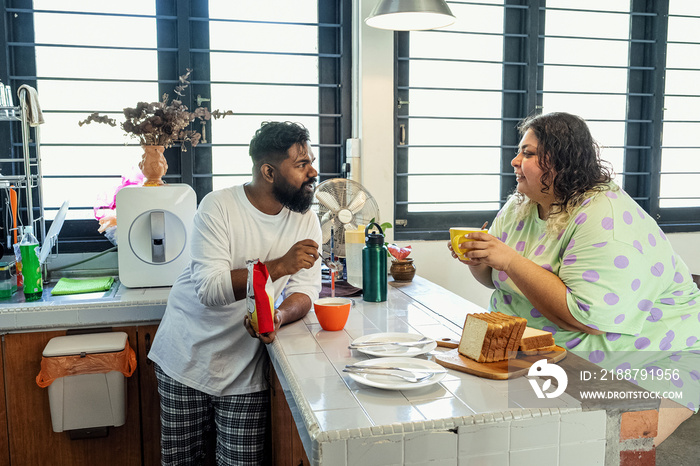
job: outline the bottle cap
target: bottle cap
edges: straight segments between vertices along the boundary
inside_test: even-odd
[[[380,225],[375,222],[371,222],[366,226],[365,231],[365,245],[384,245],[384,235]],[[369,230],[372,225],[374,225],[379,229],[379,233],[370,233]]]

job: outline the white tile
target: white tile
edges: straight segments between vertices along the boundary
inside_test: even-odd
[[[487,455],[475,456],[470,456],[460,457],[458,465],[461,466],[509,466],[509,452],[502,452]],[[530,466],[528,465],[521,465],[513,463],[513,466]]]
[[[308,354],[289,355],[287,358],[290,366],[296,376],[299,380],[307,378],[322,377],[327,377],[338,374],[324,353],[312,353]]]
[[[503,412],[509,410],[507,395],[503,392],[496,391],[489,385],[481,382],[479,378],[474,377],[472,378],[464,378],[454,381],[440,382],[446,388],[468,406],[476,413],[496,412]]]
[[[368,438],[352,438],[347,440],[348,454],[348,466],[387,466],[403,464],[403,439],[402,435],[390,435],[388,436],[379,436]]]
[[[414,304],[409,304],[406,310],[397,312],[397,317],[414,327],[421,325],[434,325],[438,323],[436,319],[433,317],[435,314],[420,307]]]
[[[595,441],[574,444],[563,444],[559,446],[559,464],[569,466],[588,466],[605,465],[605,460],[606,444],[605,440],[599,440]]]
[[[150,288],[145,291],[144,294],[145,299],[150,300],[167,300],[169,296],[171,288],[169,287],[158,287],[154,288]]]
[[[338,409],[323,411],[318,411],[314,412],[320,429],[325,432],[341,430],[364,428],[372,427],[372,423],[365,412],[360,408],[349,408],[347,409]]]
[[[413,404],[423,415],[426,419],[431,420],[443,419],[456,417],[471,416],[475,413],[460,400],[454,397],[424,401],[413,402]]]
[[[67,327],[76,326],[80,323],[78,318],[79,313],[74,310],[58,310],[42,311],[37,309],[30,312],[22,312],[9,314],[5,314],[5,318],[20,328],[39,328],[48,329],[52,327]],[[94,314],[102,316],[102,313],[96,313]],[[2,328],[12,328],[8,326]]]
[[[558,449],[555,445],[550,447],[535,449],[510,451],[510,464],[514,465],[559,466],[558,455]],[[570,466],[567,464],[562,462],[562,466]]]
[[[604,440],[606,437],[606,428],[607,416],[603,409],[598,411],[592,411],[562,414],[561,416],[560,435],[560,440],[561,444],[584,442],[595,440]]]
[[[327,356],[329,360],[334,361],[347,359],[353,357],[354,354],[362,354],[353,350],[348,347],[353,340],[348,336],[345,338],[329,338],[323,334],[328,332],[319,332],[314,335],[318,344]]]
[[[333,409],[352,408],[360,407],[356,399],[341,379],[337,376],[305,379],[299,381],[301,391],[313,411]]]
[[[404,464],[406,466],[458,466],[458,460],[457,458],[437,460],[433,460],[417,462],[411,462],[409,457]]]
[[[308,334],[281,334],[277,336],[284,349],[285,354],[290,355],[322,352],[321,347],[316,342],[312,335]]]
[[[415,404],[416,402],[432,400],[442,398],[454,398],[453,394],[445,388],[439,383],[437,383],[432,385],[412,390],[406,390],[403,392],[405,397],[411,402]]]
[[[345,439],[319,444],[320,452],[319,456],[323,464],[338,466],[347,466],[347,443]]]
[[[426,463],[433,464],[443,464],[437,461],[452,460],[456,465],[458,446],[458,434],[450,431],[425,431],[423,432],[406,433],[404,437],[404,451],[405,463],[410,465]]]
[[[368,387],[352,392],[364,408],[374,425],[383,425],[396,423],[413,422],[420,422],[425,420],[424,416],[402,396],[396,396],[399,392]]]
[[[460,459],[466,456],[483,456],[483,455],[500,453],[508,451],[510,442],[510,421],[501,422],[484,424],[477,424],[458,427],[459,439],[458,453]]]
[[[511,422],[510,437],[510,450],[516,450],[535,449],[559,444],[559,426],[560,416],[557,414],[514,420]]]
[[[278,333],[278,335],[289,335],[306,334],[310,333],[303,319],[294,322],[283,326]]]
[[[17,326],[16,321],[16,317],[17,313],[11,312],[0,312],[0,329],[13,329]]]
[[[145,294],[147,290],[146,288],[128,288],[124,286],[120,286],[114,297],[121,298],[122,301],[127,300],[140,300],[144,299]]]
[[[574,406],[570,406],[567,402],[568,398],[564,397],[563,395],[555,398],[538,398],[530,386],[529,388],[521,390],[508,390],[507,395],[510,407],[520,407],[526,409],[560,408],[576,407]]]
[[[432,323],[434,324],[422,325],[418,325],[412,324],[413,327],[421,334],[434,339],[438,341],[444,338],[449,338],[453,340],[459,341],[461,335],[447,328],[439,323]]]

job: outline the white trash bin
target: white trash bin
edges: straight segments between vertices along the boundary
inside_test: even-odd
[[[105,373],[72,375],[56,378],[48,388],[48,392],[53,430],[58,432],[124,425],[126,420],[126,378],[123,373],[115,370]],[[128,336],[123,332],[110,332],[62,336],[51,339],[42,353],[45,358],[103,353],[122,352],[125,348]]]

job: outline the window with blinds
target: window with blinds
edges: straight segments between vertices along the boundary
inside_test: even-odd
[[[518,142],[517,123],[531,113],[564,111],[582,116],[603,148],[601,156],[611,164],[617,181],[668,231],[700,231],[700,167],[694,154],[700,147],[698,124],[693,103],[700,97],[698,60],[693,59],[700,51],[700,8],[692,1],[651,2],[632,0],[594,0],[583,3],[559,0],[448,1],[458,21],[443,30],[397,33],[396,226],[396,239],[443,239],[451,225],[480,225],[491,220],[515,186],[510,163]]]
[[[309,129],[321,179],[340,176],[345,139],[350,137],[350,1],[223,0],[166,0],[106,2],[11,0],[6,3],[5,36],[9,58],[9,82],[14,89],[25,83],[36,87],[46,122],[42,127],[42,152],[44,204],[48,224],[65,199],[72,205],[60,237],[61,252],[101,250],[109,244],[98,232],[92,208],[110,200],[122,177],[133,174],[142,155],[137,139],[129,139],[120,129],[94,123],[80,128],[77,123],[95,110],[122,121],[122,108],[159,100],[165,92],[172,100],[179,77],[189,68],[193,70],[182,102],[192,110],[198,106],[233,111],[234,115],[192,127],[204,136],[196,148],[176,146],[165,151],[169,167],[165,180],[169,183],[188,183],[194,188],[199,199],[214,189],[246,182],[252,177],[247,145],[261,122],[271,120],[300,122]],[[19,140],[13,142],[15,156],[20,157]]]

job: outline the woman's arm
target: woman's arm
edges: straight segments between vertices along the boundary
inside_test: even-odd
[[[508,276],[535,308],[545,317],[558,326],[566,330],[583,332],[589,334],[600,334],[605,333],[586,326],[575,319],[569,310],[567,303],[567,287],[559,277],[521,255],[498,239],[490,235],[482,233],[472,233],[474,241],[470,243],[471,250],[466,254],[470,259],[470,266],[474,275],[474,268],[478,267],[477,272],[483,280],[482,269],[487,267],[505,272]],[[482,283],[478,276],[473,275]]]
[[[477,264],[476,262],[469,260],[461,260],[454,251],[451,242],[447,242],[447,246],[451,253],[453,258],[457,259],[464,264],[468,265],[473,276],[479,283],[488,288],[495,289],[495,286],[491,278],[492,269],[490,266],[483,264]]]
[[[589,327],[575,319],[569,310],[566,297],[567,287],[558,276],[527,259],[517,253],[503,270],[521,291],[530,302],[542,315],[561,328],[571,331],[578,331],[589,334],[596,335],[605,333]]]

